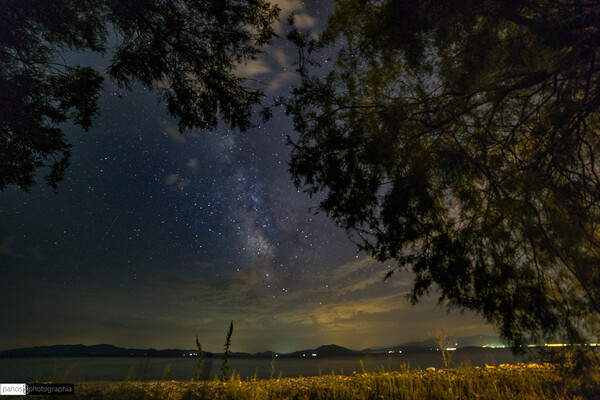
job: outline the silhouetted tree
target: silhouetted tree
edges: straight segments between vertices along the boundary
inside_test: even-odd
[[[291,100],[283,100],[300,136],[292,144],[291,172],[297,185],[311,194],[325,192],[320,207],[378,261],[397,260],[396,270],[411,269],[415,278],[410,298],[416,302],[436,284],[440,290],[440,301],[452,307],[475,310],[498,327],[502,336],[516,345],[545,338],[562,338],[576,343],[586,334],[598,334],[600,310],[600,168],[597,162],[600,146],[600,9],[598,2],[544,0],[491,1],[338,0],[325,32],[317,42],[293,28],[288,38],[299,46],[299,70],[302,79]],[[338,53],[333,62],[317,64],[322,49]]]
[[[219,116],[233,127],[244,129],[249,127],[252,108],[260,103],[262,93],[234,74],[236,64],[255,58],[261,45],[266,44],[274,35],[271,25],[278,15],[278,8],[264,0],[53,0],[5,0],[0,3],[0,160],[0,191],[12,183],[27,191],[33,185],[36,169],[43,166],[51,168],[46,180],[54,189],[68,167],[69,147],[58,124],[70,120],[87,130],[98,111],[97,101],[103,80],[101,73],[88,66],[68,65],[61,56],[70,51],[107,53],[107,33],[116,34],[118,42],[107,71],[108,76],[122,87],[128,87],[135,80],[158,92],[160,99],[165,101],[170,114],[178,118],[180,129],[214,127]],[[263,108],[263,117],[269,117],[269,109]]]

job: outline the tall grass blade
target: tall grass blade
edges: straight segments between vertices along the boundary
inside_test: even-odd
[[[198,351],[198,360],[197,369],[196,380],[200,380],[202,377],[202,372],[204,359],[204,355],[201,344],[200,344],[197,333],[196,336],[196,344]]]
[[[222,356],[222,369],[221,380],[226,380],[227,376],[228,368],[228,362],[231,344],[231,338],[233,330],[233,321],[231,321],[230,326],[228,332],[226,336],[226,341],[224,345],[224,352]]]

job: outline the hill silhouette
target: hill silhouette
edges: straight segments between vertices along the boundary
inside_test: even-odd
[[[75,345],[61,345],[41,346],[13,349],[0,351],[0,357],[123,357],[186,357],[198,355],[196,350],[182,349],[166,349],[158,350],[153,348],[147,349],[125,348],[119,347],[109,344],[86,345],[77,344]],[[379,353],[420,351],[432,349],[437,347],[433,339],[427,339],[422,341],[418,341],[392,346],[368,348],[363,350],[354,350],[333,344],[325,345],[312,349],[301,350],[286,354],[270,351],[270,350],[252,354],[243,352],[231,352],[232,357],[272,357],[273,355],[293,357],[312,357],[314,353],[317,356],[341,356],[365,354],[375,354]],[[481,347],[485,345],[500,345],[500,340],[496,336],[482,335],[475,335],[456,338],[457,348],[474,347]],[[206,357],[213,357],[220,356],[220,353],[204,352]]]

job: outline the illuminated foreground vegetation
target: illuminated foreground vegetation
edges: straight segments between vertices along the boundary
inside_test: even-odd
[[[366,372],[349,375],[332,374],[323,376],[267,379],[242,379],[234,373],[229,380],[196,381],[93,383],[84,383],[76,385],[76,394],[68,398],[98,399],[102,398],[137,399],[407,399],[556,399],[579,399],[598,398],[600,383],[600,371],[596,369],[585,378],[573,378],[573,371],[567,367],[548,364],[530,364],[508,365],[504,364],[497,367],[467,367],[444,369],[413,370],[406,368],[399,371]]]

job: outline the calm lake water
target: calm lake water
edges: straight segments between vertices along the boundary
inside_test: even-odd
[[[135,357],[127,358],[74,357],[72,358],[0,358],[0,382],[7,383],[13,382],[24,383],[36,380],[68,383],[86,381],[123,381],[127,376],[129,371],[133,367],[133,380],[156,380],[160,379],[166,367],[171,363],[171,368],[166,380],[188,380],[193,378],[197,369],[197,358],[139,358]],[[310,376],[322,374],[330,374],[333,370],[335,374],[349,374],[362,371],[361,359],[366,370],[399,370],[404,364],[414,368],[442,367],[441,353],[434,351],[426,351],[406,354],[385,354],[337,357],[276,358],[274,363],[275,375],[290,376]],[[509,364],[532,361],[531,357],[516,357],[507,349],[460,349],[453,352],[452,361],[458,364],[469,362],[474,366]],[[260,378],[268,378],[271,374],[271,358],[245,358],[229,358],[229,373],[235,370],[242,378],[256,376]],[[219,376],[221,372],[221,358],[205,358],[203,372],[205,378]]]

